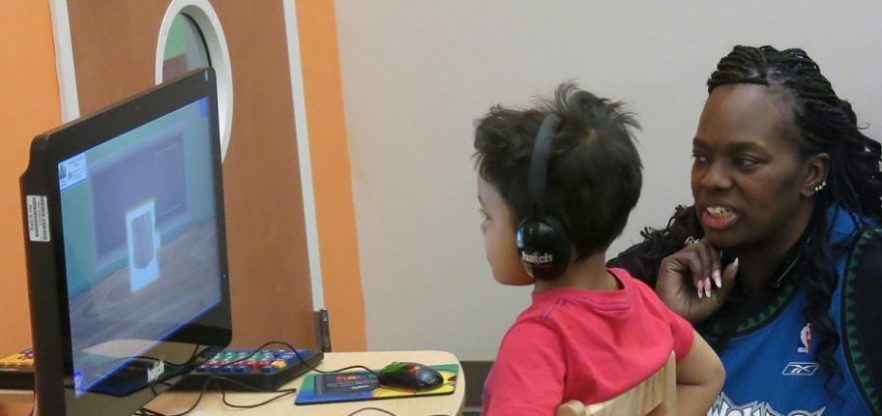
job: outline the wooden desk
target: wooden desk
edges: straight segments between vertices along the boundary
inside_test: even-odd
[[[0,389],[0,403],[33,403],[34,395],[33,390],[8,390]]]
[[[303,405],[294,406],[295,395],[287,396],[271,403],[254,409],[237,409],[227,407],[222,403],[220,393],[208,393],[202,400],[199,405],[190,415],[197,416],[230,414],[246,416],[251,415],[320,416],[346,416],[357,410],[368,407],[378,407],[399,416],[460,415],[463,409],[466,389],[465,376],[461,370],[454,394],[446,395],[376,400],[329,404]],[[460,363],[453,353],[438,351],[386,351],[380,352],[327,353],[318,368],[322,370],[331,370],[357,364],[373,368],[380,368],[393,361],[412,361],[430,365]],[[145,407],[166,414],[179,413],[189,408],[197,397],[198,393],[171,393],[165,392]],[[227,400],[232,403],[245,405],[262,402],[273,394],[233,393],[227,395]],[[283,388],[300,388],[304,375],[283,386]],[[377,416],[386,414],[373,410],[365,410],[355,416]]]

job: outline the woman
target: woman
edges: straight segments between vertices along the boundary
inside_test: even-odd
[[[708,81],[709,93],[693,143],[692,191],[695,205],[679,208],[665,229],[644,231],[645,240],[609,262],[647,280],[669,307],[691,321],[712,342],[726,367],[727,381],[709,415],[747,414],[852,415],[882,414],[882,335],[882,285],[882,244],[876,226],[882,216],[881,145],[861,133],[849,103],[839,99],[815,62],[802,50],[738,46],[721,60]]]

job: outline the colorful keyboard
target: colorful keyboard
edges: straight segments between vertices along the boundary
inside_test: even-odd
[[[4,389],[17,390],[32,390],[34,383],[34,355],[32,349],[27,349],[17,353],[0,359],[0,390]]]
[[[206,386],[208,390],[249,391],[257,391],[276,390],[281,386],[319,364],[323,358],[323,352],[316,353],[303,349],[297,350],[303,361],[291,350],[267,350],[225,349],[197,368],[174,386],[174,390],[201,390],[210,376],[222,376]],[[0,390],[32,390],[34,385],[34,354],[30,348],[0,359]]]
[[[298,349],[296,354],[290,350],[261,350],[257,351],[245,349],[225,349],[197,368],[174,386],[174,390],[201,390],[210,376],[219,376],[207,385],[207,389],[214,390],[222,389],[229,391],[274,391],[289,381],[317,366],[323,358],[323,352],[316,353],[303,349]]]

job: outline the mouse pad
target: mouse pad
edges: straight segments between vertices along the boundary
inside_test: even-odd
[[[305,377],[300,389],[297,394],[294,404],[312,404],[368,400],[450,394],[454,392],[459,369],[457,364],[431,365],[443,375],[444,383],[437,388],[423,391],[403,390],[384,387],[379,386],[375,375],[365,371],[318,374],[309,374]]]

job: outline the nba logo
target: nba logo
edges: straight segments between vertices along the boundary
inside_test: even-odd
[[[806,325],[801,329],[800,334],[800,341],[801,345],[797,347],[797,352],[802,353],[811,353],[811,348],[812,330],[811,323],[806,323]]]

